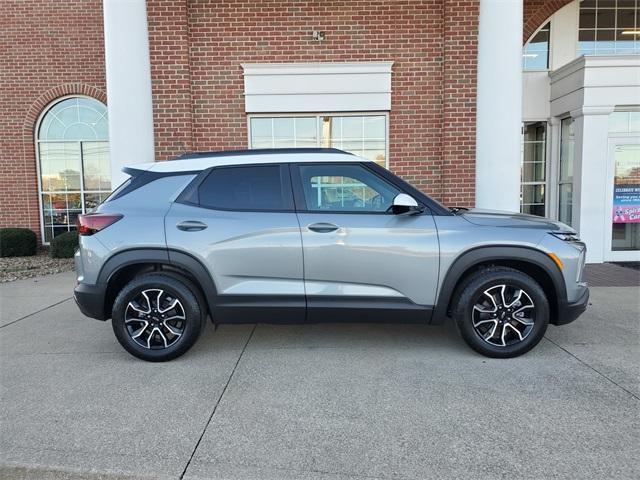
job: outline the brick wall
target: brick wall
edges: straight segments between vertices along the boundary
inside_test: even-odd
[[[524,9],[523,13],[524,17],[523,34],[523,43],[525,43],[538,28],[555,12],[573,0],[526,0],[524,3]]]
[[[98,0],[66,0],[62,2],[55,0],[2,0],[0,26],[0,226],[28,227],[40,234],[36,165],[33,130],[37,119],[45,106],[58,97],[74,93],[91,95],[104,101],[105,78],[102,15],[102,2]]]
[[[477,27],[477,0],[348,1],[261,1],[241,0],[224,2],[161,0],[148,0],[148,8],[153,78],[154,105],[161,105],[162,115],[156,106],[156,145],[158,158],[165,159],[187,150],[206,150],[247,148],[247,120],[244,111],[243,82],[241,63],[286,62],[393,61],[389,148],[391,169],[435,197],[458,204],[473,204],[475,125],[475,39]],[[312,40],[312,30],[325,30],[327,39],[320,43]],[[171,10],[176,28],[168,28],[166,12]]]
[[[246,148],[247,127],[243,95],[242,62],[278,62],[394,60],[392,83],[393,88],[389,146],[390,168],[443,202],[459,205],[473,205],[475,176],[475,129],[476,47],[478,0],[384,0],[330,1],[234,0],[222,1],[194,0],[147,0],[148,10],[157,157],[162,160],[190,150]],[[105,85],[102,7],[101,0],[3,0],[0,22],[0,226],[25,226],[39,232],[39,219],[34,134],[35,124],[43,109],[55,99],[68,94],[85,94],[106,102]],[[570,0],[525,0],[525,38],[550,15]],[[319,44],[311,39],[312,30],[325,30],[327,39]]]

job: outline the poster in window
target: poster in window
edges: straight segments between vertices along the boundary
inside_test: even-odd
[[[614,184],[614,193],[612,219],[614,224],[640,223],[640,184]]]

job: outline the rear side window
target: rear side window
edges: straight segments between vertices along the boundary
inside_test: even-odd
[[[208,208],[226,210],[281,211],[293,210],[293,201],[288,172],[279,165],[265,165],[263,166],[248,166],[215,168],[204,180],[198,188],[199,205]]]

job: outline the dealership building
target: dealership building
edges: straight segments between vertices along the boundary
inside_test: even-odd
[[[588,262],[640,261],[640,0],[357,0],[353,1],[215,0],[4,0],[0,28],[0,226],[32,228],[45,245],[57,234],[74,228],[76,215],[93,210],[124,178],[122,165],[171,159],[187,152],[244,148],[335,147],[375,160],[446,205],[517,211],[559,219],[577,229],[588,246]]]

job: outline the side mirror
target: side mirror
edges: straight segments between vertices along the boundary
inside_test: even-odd
[[[400,193],[393,200],[391,210],[393,214],[399,215],[403,215],[421,213],[423,209],[420,207],[415,199],[409,195],[404,193]]]

